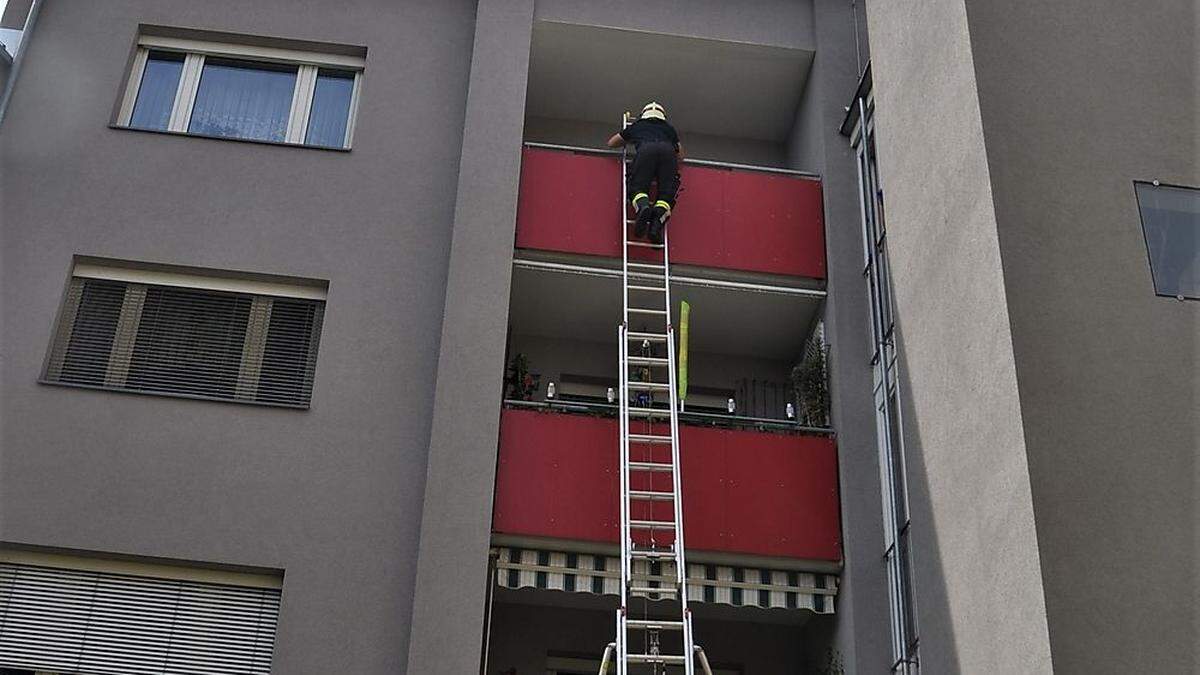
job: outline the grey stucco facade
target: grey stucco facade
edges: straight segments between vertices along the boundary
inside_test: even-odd
[[[1132,183],[1139,179],[1198,185],[1195,116],[1196,77],[1195,4],[1186,0],[1149,6],[1127,3],[868,3],[882,174],[901,348],[922,668],[935,672],[1196,672],[1197,493],[1197,304],[1154,296]],[[1146,580],[1147,588],[1131,593],[1130,579]]]
[[[276,673],[475,673],[480,666],[498,415],[508,315],[513,236],[532,29],[539,20],[819,52],[791,139],[773,145],[712,138],[714,153],[830,173],[825,205],[844,238],[831,237],[830,260],[843,258],[857,245],[851,156],[835,136],[839,102],[857,78],[849,12],[837,2],[665,3],[538,1],[316,3],[300,12],[287,2],[79,2],[44,0],[0,134],[0,239],[3,243],[2,428],[0,432],[0,543],[92,552],[283,572],[283,602],[273,664]],[[46,386],[38,382],[73,258],[77,255],[326,280],[330,287],[311,407],[300,411]],[[352,151],[344,152],[133,131],[112,124],[142,24],[366,48],[366,64]],[[866,663],[884,659],[882,570],[866,566],[842,588],[863,590],[840,614],[840,645]],[[869,395],[847,378],[836,412],[857,458],[873,453]],[[816,659],[818,648],[787,642],[794,629],[774,626],[766,634],[791,666]],[[832,322],[849,334],[866,326],[860,287],[851,289]],[[847,510],[847,520],[877,519],[878,498],[872,493]],[[853,494],[878,483],[869,475],[846,477]],[[13,0],[6,15],[12,25],[29,4]],[[859,358],[850,367],[859,380],[869,372]],[[595,635],[597,650],[612,637]]]
[[[281,572],[284,580],[273,673],[477,673],[488,654],[488,556],[506,342],[510,345],[514,234],[523,140],[597,145],[612,128],[605,121],[543,117],[529,96],[539,26],[687,39],[692,59],[709,43],[790,51],[809,59],[785,138],[738,137],[736,105],[723,131],[695,135],[695,156],[816,172],[822,179],[829,292],[820,312],[829,338],[833,422],[837,435],[843,557],[836,615],[790,625],[714,619],[706,627],[710,655],[755,648],[743,675],[808,671],[834,653],[848,674],[886,672],[892,661],[867,291],[854,152],[838,130],[863,69],[871,60],[897,327],[921,671],[928,673],[1189,673],[1200,667],[1196,452],[1200,445],[1200,304],[1154,296],[1131,182],[1140,179],[1198,186],[1196,10],[1191,0],[1142,5],[1126,2],[806,1],[364,0],[354,4],[161,0],[43,0],[0,130],[0,537],[0,544]],[[80,255],[328,281],[328,295],[311,408],[303,411],[48,386],[38,383],[74,257]],[[135,131],[113,126],[140,24],[366,49],[353,149],[346,152]],[[492,643],[488,675],[510,665],[535,673],[546,664],[544,644],[511,640],[514,625],[548,636],[574,656],[596,656],[611,637],[609,611],[507,602],[492,608],[508,639]],[[600,363],[612,355],[563,343],[553,359]],[[10,0],[2,25],[20,28],[31,1]],[[580,79],[563,97],[580,97],[590,83]]]
[[[400,672],[405,668],[440,337],[475,15],[474,2],[366,3],[351,9],[324,3],[297,14],[290,3],[44,2],[0,137],[4,305],[11,313],[3,332],[3,453],[0,457],[0,538],[9,542],[284,570],[286,587],[274,660],[275,673]],[[311,410],[305,412],[51,387],[36,383],[73,257],[77,254],[328,279],[329,300]],[[147,133],[108,128],[139,22],[366,46],[372,86],[363,88],[356,148],[348,153]]]

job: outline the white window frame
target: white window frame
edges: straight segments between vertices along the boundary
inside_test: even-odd
[[[187,134],[206,57],[216,57],[293,65],[298,68],[291,110],[283,143],[324,148],[329,146],[308,146],[306,137],[319,69],[327,68],[354,72],[354,81],[342,149],[351,149],[365,61],[362,57],[269,47],[262,47],[198,40],[145,35],[139,37],[137,50],[117,119],[117,126],[129,127],[150,51],[164,51],[186,54],[166,132]],[[257,140],[231,138],[230,140]]]

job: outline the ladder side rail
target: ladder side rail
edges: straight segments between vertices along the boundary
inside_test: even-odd
[[[674,326],[668,326],[668,350],[670,362],[670,396],[671,414],[670,418],[672,458],[672,471],[675,495],[674,506],[675,514],[676,572],[679,589],[679,600],[683,617],[683,639],[684,653],[687,657],[684,664],[686,675],[694,675],[694,659],[692,658],[694,642],[690,610],[688,605],[686,564],[682,499],[682,489],[678,425],[677,376],[675,369],[676,357],[674,343]]]
[[[618,675],[625,675],[628,649],[625,624],[628,614],[628,587],[631,576],[630,538],[628,493],[629,488],[628,395],[627,350],[628,351],[627,327],[623,324],[618,327],[618,340],[619,360],[621,364],[619,379],[620,392],[619,413],[620,445],[619,453],[620,461],[620,541],[621,555],[620,606],[617,613],[618,645]]]
[[[620,216],[620,230],[623,256],[622,265],[622,313],[623,321],[628,327],[629,317],[629,239],[628,214],[629,210],[628,193],[628,143],[622,147],[620,159],[621,165],[621,190],[622,194]],[[622,129],[628,128],[629,124],[628,111],[622,117]],[[623,359],[622,364],[623,370],[628,365]]]
[[[687,594],[687,578],[682,500],[681,457],[679,442],[679,415],[677,361],[674,326],[671,320],[672,302],[670,282],[669,235],[664,230],[664,271],[665,299],[667,315],[667,349],[668,353],[670,422],[675,521],[676,572],[683,623],[683,637],[686,675],[693,675],[695,663],[693,657],[694,640]]]

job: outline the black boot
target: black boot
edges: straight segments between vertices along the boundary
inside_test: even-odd
[[[660,206],[656,205],[653,209],[648,234],[648,238],[652,244],[661,245],[664,241],[663,233],[668,217],[668,211]]]
[[[651,223],[654,221],[654,209],[647,205],[643,205],[636,213],[635,218],[634,237],[638,239],[645,237],[647,233],[647,229],[651,227]]]

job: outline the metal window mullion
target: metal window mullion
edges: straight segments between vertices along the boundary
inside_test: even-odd
[[[185,57],[184,63],[172,110],[172,114],[168,124],[168,130],[176,132],[187,132],[195,102],[205,60],[204,55],[189,53]]]
[[[310,65],[300,65],[298,69],[285,139],[289,143],[302,144],[305,140],[315,89],[317,74],[317,67]]]
[[[273,301],[269,297],[255,296],[252,301],[243,344],[242,357],[239,369],[235,393],[236,398],[250,400],[256,399],[261,374]]]
[[[124,387],[128,377],[133,352],[146,296],[147,286],[140,284],[130,284],[126,287],[122,305],[116,326],[104,379],[105,386]]]
[[[118,117],[117,123],[122,126],[128,126],[131,120],[133,110],[140,88],[148,58],[149,49],[145,47],[139,47],[135,55],[133,65],[127,83],[126,89]]]
[[[58,381],[61,377],[63,368],[83,294],[84,279],[72,277],[69,284],[62,312],[51,349],[51,356],[47,365],[45,377],[51,381]]]

